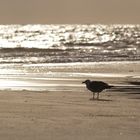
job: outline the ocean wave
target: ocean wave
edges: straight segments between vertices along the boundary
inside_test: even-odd
[[[136,60],[140,60],[140,25],[41,25],[0,25],[0,63],[48,63],[83,62],[111,61],[124,60],[130,60],[134,61]]]

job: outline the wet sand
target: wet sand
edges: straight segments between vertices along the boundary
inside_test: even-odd
[[[93,67],[83,67],[79,69],[79,67],[73,69],[73,72],[85,73],[90,72],[90,73],[95,72],[99,74],[95,75],[90,79],[102,80],[116,86],[113,89],[105,91],[100,94],[100,101],[89,99],[93,96],[90,92],[86,90],[85,86],[81,84],[82,79],[90,78],[91,75],[85,75],[82,77],[67,77],[63,78],[40,81],[41,83],[47,81],[52,83],[53,89],[49,88],[43,91],[39,91],[17,90],[13,90],[9,89],[0,91],[0,139],[5,140],[64,140],[94,140],[92,139],[99,140],[122,140],[139,140],[140,136],[140,93],[139,64],[132,64],[122,66],[119,64],[111,67],[100,65]],[[65,70],[60,68],[56,69],[51,68],[52,72],[56,72],[57,71],[61,72]],[[71,69],[64,69],[68,71],[66,72],[71,72]],[[109,74],[103,76],[104,73]],[[72,86],[76,84],[78,86]],[[60,84],[61,88],[58,88]],[[56,83],[58,85],[55,87]]]

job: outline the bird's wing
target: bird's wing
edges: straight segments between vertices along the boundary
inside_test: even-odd
[[[102,87],[106,87],[110,86],[106,83],[101,81],[93,81],[92,80],[91,85],[95,86],[94,85],[96,86]]]

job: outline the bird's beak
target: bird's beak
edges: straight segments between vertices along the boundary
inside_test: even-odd
[[[81,83],[84,84],[86,82],[84,81]]]

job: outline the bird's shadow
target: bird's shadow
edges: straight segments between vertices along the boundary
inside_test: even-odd
[[[93,101],[98,101],[109,102],[114,100],[106,99],[95,99],[91,98],[88,100]]]

